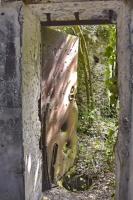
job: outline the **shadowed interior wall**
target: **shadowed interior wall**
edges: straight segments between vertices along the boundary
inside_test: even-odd
[[[38,101],[40,97],[40,23],[38,19],[34,16],[26,6],[24,6],[24,10],[23,39],[23,56],[22,79],[22,91],[23,123],[23,128],[24,148],[25,170],[25,184],[26,200],[37,200],[40,198],[42,186],[42,182],[41,178],[42,174],[41,169],[41,162],[42,156],[41,151],[39,148],[39,142],[41,134],[41,124],[39,120],[38,113]]]
[[[22,115],[21,92],[21,26],[22,28],[21,21],[21,4],[12,4],[12,6],[6,7],[0,7],[0,200],[24,200],[25,191],[24,190],[24,167],[23,169],[24,164],[23,159],[22,121]]]

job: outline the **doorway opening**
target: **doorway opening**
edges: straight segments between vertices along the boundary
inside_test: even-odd
[[[47,87],[45,90],[42,101],[47,100],[46,102],[50,103],[49,110],[47,117],[48,128],[46,132],[46,141],[48,144],[48,169],[51,164],[53,156],[54,143],[56,142],[56,156],[54,156],[54,163],[51,168],[54,172],[54,176],[51,181],[61,185],[70,191],[89,191],[86,195],[91,198],[92,194],[96,197],[91,199],[96,199],[100,194],[103,195],[100,199],[110,199],[114,197],[115,185],[115,147],[117,138],[118,126],[119,104],[117,78],[118,80],[118,72],[116,58],[116,25],[98,25],[96,26],[73,26],[42,28],[45,36],[51,34],[48,30],[53,31],[53,38],[50,36],[50,43],[45,44],[46,38],[43,43],[42,65],[46,66],[42,73]],[[68,34],[74,36],[74,38],[69,38],[65,36]],[[78,40],[80,46],[74,46]],[[78,81],[75,77],[75,69],[77,73]],[[69,86],[70,80],[74,80],[70,86]],[[76,102],[78,106],[78,112],[75,104]],[[61,101],[66,101],[63,105]],[[64,109],[64,104],[67,108],[68,109]],[[78,68],[74,66],[77,65],[78,60]],[[65,66],[68,70],[64,70]],[[49,173],[52,174],[51,170]],[[61,43],[66,45],[61,45]],[[74,133],[72,137],[72,132]]]

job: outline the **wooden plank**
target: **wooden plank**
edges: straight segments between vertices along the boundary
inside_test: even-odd
[[[58,3],[50,4],[52,3],[41,4],[43,3],[37,4],[33,4],[29,5],[29,6],[38,17],[39,15],[39,17],[42,22],[51,21],[75,21],[75,13],[78,13],[79,15],[79,21],[82,20],[87,20],[95,22],[95,20],[108,21],[111,23],[115,23],[116,21],[116,16],[119,11],[121,3],[119,1],[114,3],[114,1],[98,1],[92,2],[94,1],[90,1],[86,2],[74,2]]]

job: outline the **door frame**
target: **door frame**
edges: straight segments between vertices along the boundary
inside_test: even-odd
[[[132,185],[133,179],[133,175],[132,171],[133,165],[133,160],[132,156],[133,148],[133,122],[132,124],[133,112],[132,108],[133,106],[133,100],[132,96],[133,88],[133,47],[132,49],[133,41],[132,35],[133,27],[133,14],[132,9],[121,1],[117,1],[93,1],[77,2],[55,3],[42,3],[32,4],[28,5],[30,8],[40,19],[41,26],[51,26],[74,25],[88,25],[111,24],[116,24],[117,30],[117,52],[118,74],[119,95],[120,101],[119,129],[118,139],[116,147],[116,179],[117,183],[116,190],[116,200],[131,200],[133,195]]]

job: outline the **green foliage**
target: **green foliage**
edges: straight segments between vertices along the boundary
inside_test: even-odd
[[[91,101],[93,101],[93,106],[89,107],[89,110],[86,108],[87,102],[85,94],[87,93],[85,91],[86,87],[85,76],[83,76],[83,66],[84,64],[83,59],[86,59],[79,54],[78,82],[78,92],[77,99],[79,111],[79,116],[78,133],[82,134],[86,134],[94,138],[95,137],[97,138],[102,137],[102,133],[104,136],[105,134],[103,144],[104,142],[104,151],[103,151],[105,163],[106,161],[111,168],[114,161],[114,148],[116,140],[117,134],[117,127],[116,122],[118,121],[117,116],[118,112],[117,108],[118,102],[118,89],[117,80],[118,72],[117,74],[116,51],[116,26],[110,26],[106,25],[104,26],[81,26],[83,36],[86,41],[86,45],[88,49],[88,53],[89,54],[85,55],[89,57],[89,68],[91,75],[91,79],[93,79],[91,85],[91,89],[93,93]],[[103,65],[104,67],[100,69],[100,66],[98,66],[96,71],[97,62],[96,64],[93,59],[93,55],[99,58],[99,64]],[[100,130],[99,127],[100,125],[102,128],[102,123],[106,127],[105,130]],[[96,126],[95,120],[99,122],[99,126]],[[94,151],[93,153],[94,157],[97,157]],[[92,163],[97,162],[92,159]],[[85,49],[83,48],[83,52],[85,53]],[[113,119],[113,123],[111,123],[111,119]],[[79,38],[82,36],[78,34]],[[81,46],[83,42],[81,39]],[[100,81],[96,81],[100,78]],[[94,126],[93,131],[91,130]],[[90,87],[89,92],[90,94]],[[102,140],[101,143],[102,146]]]
[[[90,129],[92,126],[92,121],[93,123],[96,118],[97,112],[97,111],[98,110],[94,109],[89,112],[82,106],[83,107],[79,109],[82,110],[82,108],[84,112],[80,111],[82,112],[79,112],[79,118],[78,129],[78,133],[84,134],[91,135],[90,130]]]
[[[109,36],[109,42],[105,50],[105,55],[104,53],[105,59],[105,61],[104,59],[106,65],[105,72],[105,84],[109,100],[110,110],[113,114],[116,113],[116,109],[118,98],[118,87],[117,80],[118,72],[116,60],[116,29],[113,25],[109,30],[110,35]]]
[[[57,27],[57,29],[66,33],[75,35],[80,38],[79,58],[78,75],[78,86],[77,101],[79,112],[78,134],[80,142],[79,143],[79,150],[78,159],[80,163],[82,172],[86,168],[93,173],[97,173],[102,170],[109,170],[114,171],[114,152],[116,141],[118,129],[118,85],[117,80],[118,72],[116,58],[116,27],[112,25],[103,25],[101,26],[89,26]],[[72,174],[76,174],[78,172],[75,172],[77,170],[78,162],[76,167],[74,167],[74,171]],[[86,140],[90,140],[90,143],[87,143]],[[82,137],[86,139],[84,140],[80,140]],[[89,150],[87,150],[87,146],[89,146]]]
[[[118,133],[117,126],[113,126],[115,127],[109,129],[106,137],[105,144],[105,157],[106,161],[110,167],[112,171],[113,165],[112,167],[112,163],[114,163],[114,155],[115,147],[117,136],[117,131]]]

